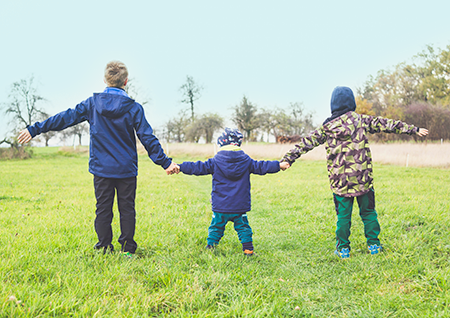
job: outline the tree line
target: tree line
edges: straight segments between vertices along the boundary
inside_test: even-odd
[[[280,136],[293,135],[303,135],[314,128],[313,119],[312,121],[313,114],[305,111],[302,103],[292,103],[286,108],[280,108],[272,109],[260,108],[249,100],[245,95],[238,104],[232,108],[231,120],[235,126],[243,132],[244,140],[249,141],[269,141],[271,134],[278,141]],[[211,143],[215,133],[223,129],[225,120],[220,114],[216,113],[195,114],[195,102],[201,97],[201,93],[203,89],[191,76],[187,76],[186,81],[180,88],[183,98],[181,102],[187,104],[188,108],[179,112],[179,114],[165,123],[162,134],[164,139],[170,142],[199,142],[201,138],[207,143]]]
[[[430,132],[428,140],[450,139],[450,44],[444,50],[430,46],[412,58],[411,63],[401,62],[390,70],[381,70],[374,76],[370,76],[362,86],[356,90],[357,112],[372,115],[397,119],[422,127],[428,128]],[[268,141],[272,135],[278,142],[282,136],[302,136],[315,128],[311,113],[305,111],[302,103],[296,102],[285,107],[272,109],[259,107],[250,101],[248,97],[244,96],[232,109],[231,121],[243,132],[246,141]],[[159,137],[169,142],[198,142],[203,139],[206,143],[212,142],[214,134],[224,128],[225,119],[221,114],[211,113],[197,114],[195,110],[196,102],[200,99],[203,88],[191,76],[187,76],[184,84],[180,86],[181,102],[188,106],[179,112],[177,116],[167,121],[159,132]],[[41,121],[49,117],[44,106],[46,99],[38,93],[33,76],[13,83],[8,97],[8,101],[0,104],[3,114],[9,117],[12,130],[0,141],[0,145],[5,143],[16,149],[20,148],[15,138],[20,129],[37,121]],[[46,146],[52,138],[58,137],[63,140],[72,139],[74,144],[76,139],[80,145],[82,136],[88,133],[88,124],[80,124],[58,133],[49,132],[39,137]],[[125,89],[131,98],[137,99],[140,91],[131,79]],[[382,135],[374,135],[375,140],[382,141],[405,138],[401,135]],[[139,101],[143,106],[149,101],[139,96]]]
[[[370,76],[363,86],[358,89],[357,104],[357,112],[397,119],[422,127],[428,128],[430,132],[427,139],[438,140],[450,140],[450,44],[444,50],[430,46],[418,54],[414,56],[411,63],[403,62],[398,64],[391,70],[379,70],[376,76]],[[406,136],[381,134],[383,135],[375,135],[377,140],[389,140],[406,138]]]

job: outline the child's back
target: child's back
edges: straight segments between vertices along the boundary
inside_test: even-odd
[[[333,193],[335,208],[338,217],[336,233],[337,242],[336,247],[336,254],[343,258],[349,257],[350,253],[350,241],[349,241],[353,200],[357,199],[360,209],[360,215],[363,221],[365,233],[369,250],[372,254],[377,254],[381,249],[379,238],[380,229],[375,208],[375,193],[373,187],[373,181],[372,158],[368,143],[368,133],[385,132],[389,133],[426,135],[429,131],[391,119],[359,114],[355,112],[356,105],[353,93],[349,87],[336,87],[332,94],[331,103],[332,116],[325,120],[322,126],[305,137],[292,149],[286,153],[282,161],[291,164],[302,155],[321,144],[325,144],[327,156],[327,166],[331,189]]]
[[[157,164],[163,167],[170,174],[178,168],[165,154],[157,138],[153,134],[153,129],[146,120],[142,106],[129,97],[124,89],[128,80],[128,70],[122,62],[113,61],[107,64],[105,71],[105,83],[109,86],[101,93],[97,93],[79,104],[74,108],[59,113],[42,122],[37,122],[21,132],[17,140],[22,143],[27,142],[37,135],[50,131],[59,131],[87,120],[90,126],[90,148],[89,170],[94,176],[95,195],[97,200],[95,226],[98,238],[95,248],[105,250],[113,250],[112,239],[113,235],[111,225],[113,214],[112,210],[115,193],[117,192],[118,207],[120,212],[121,234],[118,241],[122,246],[122,250],[130,255],[135,252],[138,244],[134,241],[135,227],[135,200],[138,168],[137,166],[136,134],[148,152],[149,157]]]
[[[251,211],[250,173],[262,175],[269,173],[277,173],[280,169],[280,165],[279,161],[257,161],[252,159],[240,149],[242,139],[242,135],[239,131],[226,128],[225,133],[217,140],[221,147],[218,153],[212,158],[204,162],[199,161],[195,162],[184,162],[180,165],[180,169],[183,173],[191,175],[203,175],[212,174],[212,187],[211,198],[213,215],[211,224],[208,231],[207,248],[212,248],[218,244],[224,233],[225,226],[229,221],[233,222],[246,255],[253,255],[252,231],[248,223],[246,212]]]

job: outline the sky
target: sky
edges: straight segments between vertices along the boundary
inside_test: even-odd
[[[127,65],[130,77],[139,91],[137,101],[150,100],[145,106],[147,120],[160,133],[164,124],[185,109],[179,89],[190,75],[203,88],[202,95],[195,105],[197,114],[209,112],[218,113],[226,118],[227,125],[232,126],[230,119],[233,109],[245,96],[259,108],[271,109],[289,107],[290,103],[301,102],[307,112],[313,112],[315,124],[320,124],[330,113],[329,106],[332,89],[337,86],[348,86],[355,91],[372,75],[382,69],[389,70],[400,62],[409,61],[429,45],[443,49],[450,45],[450,0],[410,1],[349,1],[251,0],[241,1],[183,0],[163,1],[144,0],[124,1],[50,1],[0,0],[0,53],[2,64],[0,82],[0,104],[7,103],[12,83],[34,76],[39,94],[47,100],[41,105],[48,113],[53,114],[75,106],[92,95],[104,90],[103,74],[105,66],[110,60],[120,60]],[[8,120],[2,112],[0,118],[0,139],[4,138],[11,127],[7,125]]]

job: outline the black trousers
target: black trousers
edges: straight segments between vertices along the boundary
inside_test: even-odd
[[[117,196],[118,208],[120,215],[120,222],[121,234],[118,241],[122,246],[122,251],[134,253],[138,245],[134,240],[136,217],[135,206],[136,184],[136,177],[120,179],[106,178],[94,176],[94,184],[96,200],[97,200],[96,209],[95,229],[98,237],[98,242],[94,247],[98,249],[114,249],[112,242],[113,234],[111,225],[113,218],[113,211],[112,211],[115,193],[117,190]]]

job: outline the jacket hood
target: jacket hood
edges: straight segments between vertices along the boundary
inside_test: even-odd
[[[331,121],[340,116],[350,111],[355,111],[356,107],[356,104],[353,92],[349,87],[338,86],[333,90],[330,104],[332,116],[326,119],[324,123],[325,124],[330,121]]]
[[[235,151],[220,150],[215,156],[216,166],[227,179],[234,180],[238,180],[248,171],[249,167],[250,157],[241,150]]]
[[[109,118],[117,118],[122,116],[126,113],[132,108],[136,101],[128,97],[121,95],[106,93],[95,93],[93,97],[96,111],[102,115]]]

